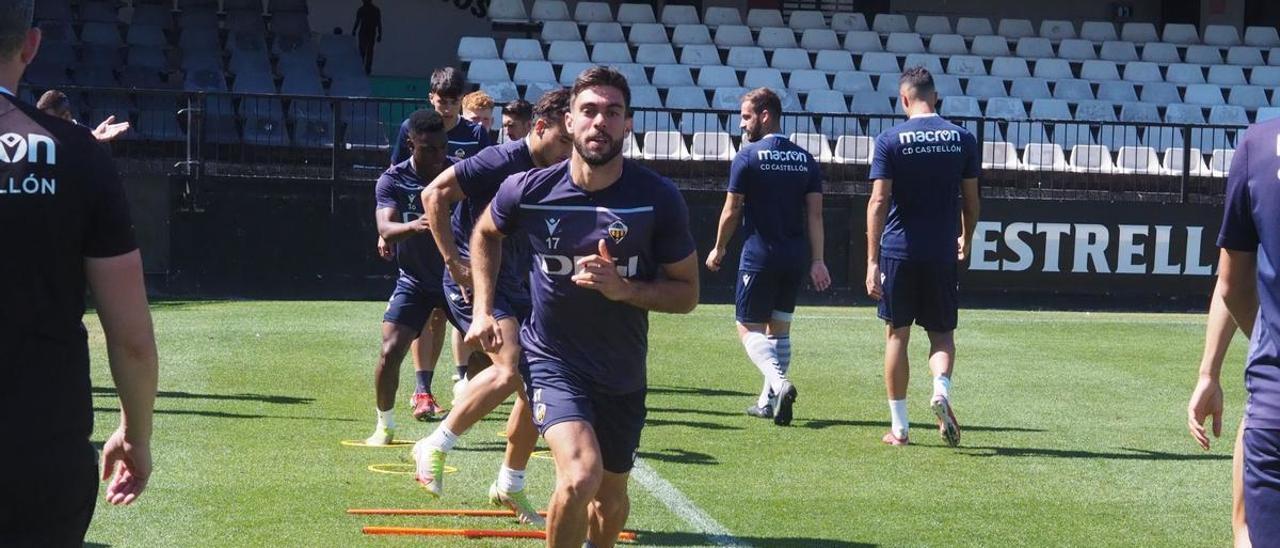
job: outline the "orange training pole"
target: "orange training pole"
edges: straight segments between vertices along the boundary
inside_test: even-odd
[[[424,528],[377,526],[362,527],[362,533],[370,535],[406,535],[429,536],[461,536],[469,538],[522,538],[546,540],[546,531],[536,530],[499,530]],[[619,541],[633,542],[637,539],[634,533],[625,531],[619,534]]]
[[[428,516],[488,517],[515,517],[515,512],[508,510],[483,510],[461,509],[350,509],[346,512],[351,515]],[[545,516],[547,511],[540,511],[539,514]]]

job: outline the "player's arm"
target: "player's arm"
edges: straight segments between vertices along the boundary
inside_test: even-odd
[[[444,227],[449,226],[449,217],[452,206],[465,198],[454,166],[450,166],[438,175],[422,192],[421,196],[429,226]],[[432,230],[432,236],[453,279],[464,288],[472,286],[470,267],[462,260],[452,230]]]
[[[1212,417],[1212,430],[1215,437],[1220,437],[1224,404],[1220,378],[1221,367],[1232,338],[1237,327],[1230,314],[1223,298],[1224,285],[1220,279],[1211,298],[1206,329],[1204,350],[1199,371],[1199,378],[1188,405],[1188,427],[1191,434],[1201,447],[1206,450],[1210,449],[1210,441],[1204,423],[1207,418]]]
[[[958,247],[958,260],[962,263],[967,260],[971,247],[971,240],[976,228],[980,211],[980,202],[978,182],[978,178],[967,178],[962,180],[961,185],[962,198],[961,223],[962,230]]]
[[[577,260],[577,273],[571,278],[578,286],[597,290],[611,300],[623,302],[649,311],[684,314],[692,311],[698,302],[699,288],[696,251],[676,262],[662,265],[658,276],[653,281],[643,281],[624,278],[617,272],[617,268],[604,240],[598,242],[598,253]]]
[[[866,288],[869,296],[877,300],[881,297],[881,285],[879,267],[881,238],[884,232],[892,189],[892,179],[876,179],[873,183],[871,195],[868,202],[867,217],[867,245]]]
[[[1223,248],[1219,260],[1219,274],[1218,283],[1222,285],[1222,299],[1233,320],[1246,335],[1251,335],[1258,307],[1258,298],[1256,285],[1257,259],[1256,253]]]
[[[810,276],[816,290],[823,291],[830,286],[830,276],[825,263],[824,252],[825,233],[823,221],[823,194],[819,192],[812,192],[805,195],[808,237],[811,251],[811,259]]]
[[[731,191],[726,193],[726,199],[719,220],[715,245],[707,257],[706,266],[711,271],[718,271],[725,255],[727,246],[731,240],[734,233],[741,220],[744,203],[744,194]]]
[[[503,344],[501,332],[493,316],[493,306],[497,280],[502,258],[501,243],[506,236],[498,227],[493,218],[490,208],[485,208],[473,229],[470,244],[473,285],[473,321],[465,339],[470,344],[478,343],[487,352],[497,352]]]
[[[144,490],[151,471],[150,443],[153,425],[153,412],[158,380],[158,360],[153,328],[144,285],[140,253],[136,250],[114,257],[85,259],[86,278],[94,298],[107,343],[109,365],[121,404],[121,425],[103,445],[103,479],[115,472],[115,477],[108,487],[107,500],[113,504],[129,504]]]
[[[377,229],[380,237],[390,244],[394,244],[404,240],[414,235],[429,231],[428,220],[424,215],[407,223],[394,221],[398,214],[398,210],[393,207],[383,207],[376,210]]]

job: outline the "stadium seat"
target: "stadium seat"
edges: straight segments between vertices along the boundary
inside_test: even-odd
[[[513,62],[529,60],[540,61],[544,60],[541,44],[537,40],[527,39],[516,39],[507,39],[503,47],[502,60],[509,62]]]
[[[521,98],[530,103],[536,103],[544,94],[562,88],[558,82],[534,82],[526,85],[526,88]]]
[[[781,11],[776,9],[766,9],[754,8],[748,10],[746,25],[753,28],[776,27],[784,27],[785,25]]]
[[[670,65],[655,65],[651,80],[653,86],[663,88],[668,88],[682,86],[694,86],[694,80],[690,68],[684,65],[668,64]]]
[[[785,84],[781,73],[778,69],[768,68],[753,68],[747,70],[743,79],[743,85],[748,88],[767,87],[775,91],[785,89]]]
[[[997,26],[997,35],[1013,40],[1018,40],[1022,38],[1037,36],[1030,20],[1022,19],[1001,19]]]
[[[567,62],[561,67],[559,82],[562,86],[571,87],[575,81],[577,76],[587,69],[596,65],[590,62]],[[512,83],[512,94],[514,95],[515,86]],[[640,84],[638,82],[630,81],[632,85]],[[483,84],[480,89],[486,89]],[[495,96],[495,102],[503,102],[497,100]],[[490,93],[491,97],[494,94]]]
[[[670,131],[678,134],[678,127],[668,111],[637,111],[633,113],[633,130],[639,133],[644,133],[656,131]]]
[[[614,43],[602,43],[596,44],[592,47],[590,60],[595,63],[599,64],[610,65],[622,63],[632,63],[633,61],[629,47],[624,43],[612,42]]]
[[[368,78],[346,78],[342,79],[336,79],[332,81],[329,87],[329,95],[335,97],[367,97],[372,95],[371,85]]]
[[[1188,47],[1185,54],[1184,59],[1186,63],[1205,65],[1211,65],[1223,63],[1223,59],[1220,49],[1214,46],[1194,45]]]
[[[836,139],[832,158],[835,163],[848,164],[869,165],[872,159],[875,143],[872,137],[856,135],[838,135]]]
[[[822,116],[819,126],[820,133],[830,139],[837,139],[842,136],[847,135],[859,135],[864,134],[858,118],[841,114],[839,115],[828,115]]]
[[[774,50],[770,66],[778,69],[785,70],[808,69],[812,68],[809,59],[808,52],[802,49],[794,48],[779,48]]]
[[[815,133],[793,133],[789,135],[789,140],[807,151],[812,155],[820,162],[830,162],[832,159],[832,151],[827,138],[823,135]]]
[[[115,69],[121,67],[120,50],[112,48],[91,48],[87,47],[82,49],[81,56],[81,65],[97,67],[102,67],[108,69]]]
[[[1159,40],[1155,27],[1152,23],[1142,22],[1129,22],[1123,24],[1121,32],[1121,39],[1129,42],[1140,43],[1155,42]]]
[[[717,160],[722,161],[732,160],[736,152],[730,135],[725,132],[695,132],[692,137],[692,144],[690,150],[690,156],[692,160],[699,161]]]
[[[717,27],[723,25],[742,25],[742,22],[739,10],[735,7],[709,7],[705,9],[703,23],[710,27]]]
[[[162,29],[157,26],[153,26],[136,24],[128,26],[126,39],[126,43],[131,46],[143,46],[161,49],[168,47],[168,42]]]
[[[838,50],[822,50],[817,53],[816,59],[814,65],[815,69],[833,73],[844,71],[851,71],[856,70],[852,56],[848,51]]]
[[[221,72],[205,69],[187,72],[184,82],[184,90],[189,91],[222,92],[227,91],[226,81]]]
[[[891,33],[888,37],[885,48],[887,51],[900,54],[919,53],[924,53],[925,49],[922,41],[920,35],[913,33]]]
[[[633,133],[629,133],[625,136],[622,154],[625,158],[634,159],[641,159],[643,155],[638,144],[637,144]]]
[[[1223,65],[1215,65],[1209,67],[1207,83],[1223,86],[1243,85],[1247,83],[1243,70],[1239,66]]]
[[[1114,171],[1115,167],[1111,157],[1110,149],[1105,145],[1098,145],[1080,144],[1071,149],[1070,157],[1067,167],[1069,171],[1084,173],[1110,173]]]
[[[915,25],[915,32],[923,36],[930,36],[940,34],[952,34],[952,28],[949,18],[945,16],[931,15],[921,15],[916,18]]]
[[[1097,141],[1100,145],[1105,146],[1110,150],[1113,151],[1125,146],[1136,146],[1141,142],[1137,127],[1130,125],[1104,125],[1099,128]]]
[[[178,21],[178,25],[179,29],[184,31],[190,29],[201,28],[217,30],[220,25],[217,15],[214,11],[194,11],[184,10],[179,14]]]
[[[266,52],[237,52],[232,55],[227,67],[228,72],[237,76],[237,80],[244,76],[250,76],[260,78],[270,78],[271,74],[271,67],[269,59]]]
[[[1145,45],[1142,51],[1142,60],[1150,63],[1169,64],[1181,63],[1182,59],[1175,45],[1167,43],[1153,42]]]
[[[533,21],[568,21],[572,20],[567,6],[565,2],[561,0],[534,0],[532,7],[530,11],[530,16]]]
[[[856,114],[894,114],[893,107],[888,98],[876,92],[859,91],[852,94],[852,99],[850,107],[850,112]]]
[[[1194,65],[1182,63],[1178,63],[1169,65],[1166,75],[1166,81],[1177,84],[1204,84],[1205,80],[1202,67],[1199,65]]]
[[[827,29],[808,29],[803,32],[800,42],[800,47],[812,51],[817,51],[820,53],[824,50],[837,50],[841,48],[838,36],[834,31]]]
[[[964,55],[968,54],[968,49],[964,37],[958,34],[935,34],[930,39],[928,49],[930,53],[942,55]]]
[[[588,24],[584,37],[586,43],[590,44],[603,43],[616,43],[625,42],[622,28],[619,24],[611,22],[597,22]]]
[[[1163,82],[1164,78],[1160,71],[1159,66],[1152,62],[1130,62],[1125,65],[1123,73],[1123,79],[1130,82],[1142,83]]]
[[[1268,105],[1265,88],[1254,85],[1239,85],[1231,87],[1228,93],[1227,104],[1240,107],[1251,110],[1263,107]]]
[[[740,83],[736,70],[730,66],[715,65],[702,67],[699,72],[696,83],[701,88],[714,90],[724,87],[739,87]]]
[[[675,27],[672,37],[672,43],[676,46],[703,45],[709,45],[713,44],[709,30],[705,25],[697,24],[680,24]]]
[[[1101,82],[1119,80],[1120,76],[1115,62],[1103,60],[1090,60],[1084,62],[1081,68],[1080,75],[1081,79],[1097,82]]]
[[[460,61],[471,61],[477,59],[495,59],[499,58],[495,41],[489,37],[461,37],[457,50],[457,55]]]
[[[1032,76],[1025,59],[1010,57],[1000,57],[993,60],[990,71],[990,75],[1008,79]]]
[[[516,66],[511,80],[518,85],[540,83],[554,84],[559,83],[552,68],[551,64],[545,61],[521,61]]]
[[[224,22],[224,28],[232,32],[251,32],[262,35],[266,35],[266,25],[260,10],[258,11],[236,11],[228,13],[225,17]]]
[[[1139,99],[1135,87],[1132,83],[1120,81],[1106,81],[1100,83],[1097,93],[1097,98],[1100,100],[1109,101],[1113,103],[1121,103],[1137,102]]]
[[[1257,109],[1254,122],[1259,123],[1276,118],[1280,118],[1280,107],[1273,107],[1269,106]]]
[[[164,51],[154,48],[135,46],[129,48],[127,56],[127,65],[147,68],[156,71],[166,70],[170,65]],[[48,59],[52,54],[51,48],[46,46],[41,48],[39,55]],[[60,59],[56,64],[67,65],[74,63],[74,57]]]
[[[973,17],[961,17],[957,19],[955,27],[955,33],[967,37],[974,37],[984,35],[991,35],[995,34],[990,22],[987,18]]]
[[[684,110],[697,109],[701,109],[705,110],[710,108],[705,92],[699,87],[689,85],[687,86],[681,86],[671,87],[668,92],[665,106],[670,109]]]
[[[792,91],[801,93],[822,90],[829,90],[829,86],[825,72],[808,69],[792,71],[788,79],[788,84],[787,88]]]
[[[118,48],[123,45],[118,27],[116,23],[92,22],[86,22],[83,27],[80,36],[81,40],[85,45],[101,47],[111,47]]]
[[[141,4],[135,1],[129,25],[145,25],[158,26],[165,30],[175,30],[175,23],[172,11],[172,6]]]
[[[174,110],[139,110],[136,129],[138,138],[149,141],[170,142],[184,141],[186,137],[179,124]]]
[[[713,109],[739,111],[742,96],[749,90],[744,87],[719,87],[714,90],[711,104]]]
[[[977,140],[988,142],[995,142],[1004,140],[1003,134],[997,122],[988,120],[983,122],[980,128],[977,120],[966,120],[960,124],[972,133]]]
[[[1192,24],[1169,23],[1165,25],[1161,40],[1167,43],[1185,45],[1199,44],[1200,40],[1197,28]]]
[[[716,29],[714,37],[714,43],[721,48],[734,47],[754,47],[755,43],[749,28],[741,25],[722,25]]]
[[[954,55],[948,58],[946,69],[947,74],[967,76],[979,76],[986,75],[986,68],[981,58],[975,56],[961,55]]]
[[[576,23],[565,21],[548,21],[543,24],[540,39],[545,42],[561,40],[570,41],[582,41],[582,36]]]
[[[555,41],[550,44],[547,53],[547,60],[553,63],[560,64],[570,62],[586,62],[590,59],[584,43],[579,41]]]
[[[1066,101],[1059,99],[1038,99],[1033,101],[1030,113],[1031,119],[1046,120],[1069,120],[1073,119]]]
[[[804,106],[804,111],[812,113],[847,113],[848,109],[843,93],[838,91],[823,89],[816,89],[809,93]],[[796,74],[792,74],[793,81]]]
[[[933,74],[943,74],[943,67],[941,61],[938,56],[930,54],[918,53],[914,53],[906,56],[902,66],[906,67],[923,66]]]
[[[1232,125],[1245,126],[1249,125],[1249,118],[1244,107],[1233,105],[1215,105],[1211,107],[1209,116],[1207,122],[1212,125]]]
[[[897,33],[905,33],[912,32],[905,15],[896,14],[880,13],[873,18],[872,30],[882,34]]]
[[[1100,21],[1084,21],[1081,26],[1080,31],[1080,38],[1099,43],[1118,40],[1116,29],[1113,23]]]
[[[957,96],[953,97],[949,97],[942,101],[941,115],[945,117],[981,117],[982,113],[979,107],[977,98],[973,97]],[[971,80],[970,85],[973,85]]]
[[[631,106],[641,108],[662,108],[663,106],[656,87],[645,85],[636,86],[631,86],[632,95]]]
[[[721,61],[719,51],[714,45],[707,44],[705,45],[696,45],[686,46],[681,49],[680,64],[696,67],[720,65]]]
[[[1280,66],[1280,47],[1272,48],[1268,51],[1267,58],[1269,66]]]
[[[668,44],[669,40],[666,31],[666,27],[657,23],[638,23],[631,26],[629,37],[629,42],[636,45],[641,44]]]
[[[279,13],[271,17],[271,31],[278,36],[289,36],[310,39],[311,35],[311,31],[308,16],[301,13]]]
[[[1228,175],[1234,154],[1234,149],[1214,149],[1212,153],[1209,165],[1210,175],[1216,177],[1224,177]]]
[[[1053,98],[1074,102],[1094,99],[1094,95],[1089,81],[1076,79],[1066,79],[1056,81],[1053,93]]]
[[[1077,104],[1074,117],[1076,120],[1102,122],[1113,122],[1117,121],[1115,109],[1115,105],[1111,102],[1099,100],[1083,100]]]
[[[1234,46],[1229,49],[1227,55],[1226,60],[1230,65],[1249,66],[1258,66],[1265,65],[1260,48],[1248,46]]]
[[[1034,76],[1049,79],[1059,79],[1074,78],[1069,61],[1063,59],[1040,59],[1035,62]]]
[[[871,73],[900,73],[902,68],[898,63],[897,57],[891,53],[883,52],[869,52],[862,55],[859,68],[861,71]]]
[[[862,31],[851,31],[845,35],[844,49],[857,54],[868,52],[879,52],[883,51],[883,47],[881,43],[879,34],[873,31]]]
[[[474,83],[499,82],[506,82],[511,81],[509,72],[506,65],[503,61],[495,59],[480,59],[472,62],[469,66],[467,72],[467,80]]]
[[[1147,103],[1158,104],[1167,104],[1178,103],[1182,101],[1176,86],[1170,83],[1155,82],[1144,84],[1140,93],[1140,101]]]
[[[751,46],[738,46],[729,49],[726,65],[741,69],[762,68],[768,66],[763,50],[757,47]]]
[[[1132,102],[1121,105],[1120,121],[1125,122],[1158,122],[1162,121],[1158,111],[1158,105],[1153,103],[1145,103]]]
[[[678,5],[669,3],[663,6],[661,14],[661,23],[668,26],[691,25],[696,25],[700,24],[697,7],[688,5]],[[622,10],[620,6],[620,15]]]
[[[985,111],[986,116],[990,118],[1013,120],[1025,120],[1027,117],[1027,112],[1025,106],[1020,98],[1005,97],[996,97],[988,100]]]
[[[86,65],[77,67],[73,70],[72,82],[78,86],[91,87],[119,87],[119,82],[116,77],[114,72],[110,67],[100,66]]]
[[[963,89],[959,77],[954,75],[942,74],[933,76],[936,91],[940,98],[957,95],[963,95]]]
[[[1200,105],[1214,105],[1223,104],[1225,101],[1220,87],[1212,84],[1193,84],[1187,86],[1184,99],[1185,103]]]
[[[635,63],[643,65],[676,64],[677,62],[673,48],[668,44],[641,44],[636,48]]]
[[[643,141],[643,158],[647,160],[687,160],[691,158],[681,133],[673,131],[645,131]]]
[[[636,85],[649,86],[649,81],[644,66],[633,63],[620,63],[612,66],[623,74],[627,79],[630,85],[634,86]]]
[[[1184,167],[1184,155],[1188,154],[1188,149],[1180,147],[1165,149],[1161,171],[1168,175],[1181,175]],[[1211,176],[1210,168],[1205,164],[1203,154],[1199,148],[1189,148],[1190,163],[1188,172],[1192,176]]]
[[[1022,165],[1024,169],[1036,171],[1065,171],[1067,166],[1063,149],[1058,144],[1050,143],[1030,143],[1024,148]]]
[[[757,45],[762,48],[768,49],[785,48],[796,48],[797,44],[794,33],[791,29],[783,27],[765,27],[760,30],[757,41]]]
[[[595,1],[579,1],[576,6],[573,13],[573,20],[579,23],[602,22],[610,22],[614,21],[612,11],[608,3]],[[618,23],[626,23],[619,17]],[[564,20],[555,16],[554,20]]]
[[[1006,133],[1006,139],[1011,142],[1019,149],[1024,149],[1031,144],[1042,144],[1050,142],[1043,123],[1036,121],[1017,121],[1009,123]]]
[[[1102,44],[1099,57],[1100,59],[1120,63],[1125,63],[1139,60],[1140,59],[1133,43],[1125,41],[1107,41]]]
[[[1266,66],[1259,66],[1253,68],[1250,75],[1250,83],[1254,85],[1274,87],[1280,87],[1280,67]]]
[[[1172,147],[1184,147],[1183,128],[1177,127],[1149,127],[1144,130],[1141,142],[1143,146],[1151,148],[1155,150],[1161,150]]]
[[[974,55],[986,57],[1008,57],[1011,53],[1006,38],[999,36],[982,35],[974,38],[969,51]]]
[[[207,70],[221,73],[223,69],[221,53],[215,50],[187,49],[182,51],[182,56],[180,67],[183,71],[190,72],[201,70]]]
[[[1160,170],[1159,160],[1154,149],[1146,146],[1121,146],[1118,152],[1116,166],[1116,172],[1130,174],[1159,174]]]
[[[1051,40],[1056,41],[1076,38],[1076,31],[1073,23],[1065,20],[1046,20],[1041,21],[1039,29],[1039,36]]]
[[[1280,47],[1280,34],[1275,26],[1250,26],[1245,29],[1244,41],[1245,45],[1263,48]]]
[[[1227,47],[1241,45],[1240,37],[1236,27],[1229,25],[1211,25],[1205,26],[1204,30],[1203,43],[1212,46]]]
[[[1077,60],[1088,60],[1098,58],[1091,41],[1079,39],[1063,39],[1059,45],[1058,58]]]
[[[795,10],[790,13],[788,22],[788,26],[795,30],[801,31],[815,29],[827,29],[825,18],[822,12],[811,10]]]
[[[1010,92],[1010,96],[1025,100],[1031,100],[1043,98],[1047,99],[1052,97],[1048,85],[1048,81],[1043,79],[1031,77],[1023,77],[1012,80]]]
[[[967,87],[965,89],[965,93],[970,96],[981,99],[987,99],[997,97],[1004,97],[1008,95],[1003,80],[997,77],[983,76],[976,76],[968,79]]]
[[[836,13],[831,16],[831,29],[838,32],[864,31],[869,30],[865,17],[862,13],[846,13]]]
[[[1000,141],[995,142],[991,141],[984,141],[982,144],[982,169],[995,169],[1016,170],[1021,168],[1020,162],[1018,158],[1016,147],[1012,143]]]
[[[869,74],[861,72],[851,71],[842,71],[835,74],[832,89],[846,94],[851,95],[857,92],[874,91],[874,87],[871,81]]]

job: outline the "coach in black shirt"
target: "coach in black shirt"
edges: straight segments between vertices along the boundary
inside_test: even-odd
[[[111,504],[129,504],[143,491],[151,471],[150,443],[157,378],[157,358],[138,252],[123,190],[113,162],[87,130],[18,101],[13,93],[26,67],[36,55],[42,35],[32,27],[33,0],[0,0],[0,403],[0,546],[80,546],[93,514],[98,486],[97,456],[89,440],[93,425],[87,334],[83,322],[86,286],[92,293],[107,342],[109,363],[122,406],[121,425],[102,445],[102,477],[113,475],[105,496]]]

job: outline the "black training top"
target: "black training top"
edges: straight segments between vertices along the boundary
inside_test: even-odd
[[[87,439],[92,429],[92,417],[87,336],[82,320],[86,293],[85,258],[113,257],[133,251],[137,246],[122,185],[110,156],[83,127],[45,114],[7,94],[0,93],[0,439],[31,441]]]

